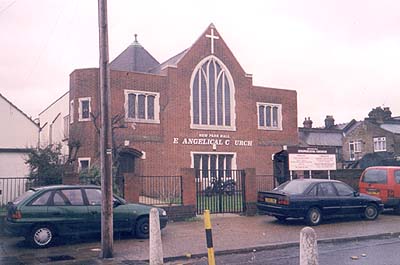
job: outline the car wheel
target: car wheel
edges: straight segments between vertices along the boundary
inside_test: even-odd
[[[279,221],[284,221],[288,218],[287,217],[283,216],[273,216]]]
[[[307,213],[306,218],[305,218],[307,223],[312,226],[316,226],[316,225],[320,224],[320,223],[322,219],[322,215],[320,209],[316,207],[313,207],[309,209]]]
[[[149,218],[147,217],[142,217],[136,222],[135,229],[135,234],[137,238],[141,238],[144,239],[149,238],[150,225],[149,224]]]
[[[28,241],[33,247],[40,248],[45,248],[49,246],[53,243],[54,239],[54,230],[51,226],[47,225],[36,225],[31,231],[29,235]]]
[[[364,217],[368,220],[374,220],[378,217],[379,213],[376,205],[372,204],[368,204],[364,211]]]

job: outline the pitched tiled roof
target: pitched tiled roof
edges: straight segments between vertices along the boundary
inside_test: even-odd
[[[380,127],[385,130],[396,134],[400,134],[400,124],[381,124]]]
[[[185,50],[169,59],[155,67],[156,68],[150,69],[150,71],[149,72],[157,74],[159,74],[164,67],[169,66],[176,66],[177,64],[180,60],[186,53],[188,50],[189,49],[185,49]]]
[[[140,45],[136,39],[133,43],[119,55],[110,63],[110,69],[113,70],[125,71],[134,72],[141,72],[145,73],[149,72],[149,70],[154,68],[158,66],[159,62],[145,49]]]
[[[315,129],[310,130],[304,129],[306,130],[303,129],[299,130],[299,138],[301,143],[304,143],[311,146],[342,146],[342,132],[338,130],[329,130],[319,129],[321,130]]]

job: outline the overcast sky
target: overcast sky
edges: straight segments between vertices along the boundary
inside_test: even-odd
[[[309,0],[262,0],[258,1],[212,0],[193,1],[163,0],[158,1],[108,0],[110,61],[133,42],[135,32],[139,41],[158,61],[162,62],[191,46],[200,36],[209,24],[213,23],[246,72],[253,75],[253,85],[296,90],[298,97],[298,111],[299,125],[307,117],[311,117],[315,126],[321,126],[326,115],[333,115],[337,123],[349,122],[352,118],[363,119],[373,107],[381,106],[390,107],[394,116],[400,116],[400,0],[337,0],[333,1]],[[33,118],[69,89],[69,75],[74,69],[81,68],[98,67],[99,56],[98,39],[97,0],[0,0],[0,93]]]

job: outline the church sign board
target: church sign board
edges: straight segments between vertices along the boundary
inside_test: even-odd
[[[295,171],[299,170],[303,171],[320,170],[336,170],[336,157],[335,148],[305,147],[289,147],[287,148],[289,159],[289,171]]]

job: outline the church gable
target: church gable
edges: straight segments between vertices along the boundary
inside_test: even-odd
[[[187,66],[188,62],[193,65],[193,67],[206,57],[211,56],[215,56],[228,67],[230,71],[236,72],[240,72],[244,77],[245,72],[219,33],[215,26],[211,23],[207,28],[200,36],[196,41],[183,55],[180,60],[176,62],[177,67],[183,65]]]

